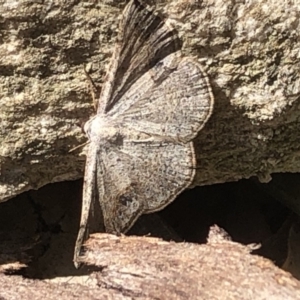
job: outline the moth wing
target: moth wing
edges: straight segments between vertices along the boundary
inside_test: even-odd
[[[104,182],[105,191],[100,200],[100,204],[102,208],[104,221],[106,232],[113,233],[127,232],[140,215],[160,210],[170,203],[178,194],[191,184],[195,173],[195,157],[192,143],[180,144],[158,140],[138,140],[124,139],[122,148],[112,148],[107,152],[102,154],[103,163],[105,167],[104,178]]]
[[[73,260],[75,265],[77,268],[80,266],[79,259],[81,252],[83,244],[88,237],[90,233],[101,231],[104,231],[103,224],[103,218],[99,201],[97,201],[101,196],[103,192],[103,170],[101,162],[97,154],[97,147],[89,147],[88,154],[86,160],[84,180],[83,189],[83,193],[81,213],[80,226],[75,246],[74,256]]]
[[[136,81],[139,77],[146,73],[162,59],[170,54],[175,52],[181,49],[182,44],[175,30],[168,25],[163,19],[152,11],[148,9],[147,5],[143,4],[139,1],[135,0],[131,0],[124,10],[119,27],[119,32],[115,48],[112,56],[111,61],[101,93],[98,105],[97,113],[106,113],[112,109],[120,100],[126,92]]]
[[[179,61],[176,67],[170,73],[169,62],[171,54],[136,81],[135,85],[128,90],[121,100],[108,114],[120,121],[123,125],[147,134],[162,137],[183,142],[187,142],[194,138],[208,120],[212,112],[214,99],[207,76],[204,72],[199,64],[191,59],[185,58]]]

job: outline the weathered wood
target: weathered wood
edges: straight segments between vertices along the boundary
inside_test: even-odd
[[[104,286],[114,290],[123,291],[126,295],[139,296],[160,299],[294,299],[300,299],[299,289],[300,283],[292,278],[289,274],[276,267],[268,260],[250,254],[251,248],[220,238],[211,238],[211,243],[206,245],[198,245],[186,243],[172,243],[164,242],[158,239],[148,239],[136,237],[117,237],[109,235],[96,234],[87,243],[88,250],[85,256],[84,261],[91,265],[95,265],[102,269],[94,274],[99,286]]]
[[[0,299],[3,300],[19,299],[30,300],[47,299],[51,300],[88,299],[106,299],[110,300],[133,299],[114,291],[99,287],[95,287],[70,284],[56,284],[44,282],[42,281],[25,279],[20,276],[7,276],[0,273],[0,284],[1,288],[0,293]]]
[[[219,237],[210,237],[210,243],[206,245],[198,245],[187,243],[168,243],[156,238],[136,237],[118,237],[106,234],[95,234],[86,245],[88,249],[83,260],[90,265],[93,272],[87,279],[75,285],[75,278],[69,279],[63,284],[54,281],[50,282],[35,280],[28,280],[18,276],[10,276],[0,275],[0,299],[7,299],[19,298],[32,300],[44,298],[51,299],[83,299],[130,299],[134,298],[147,299],[249,299],[300,299],[300,282],[275,266],[268,260],[250,254],[251,247],[246,247]]]
[[[287,258],[282,267],[285,270],[290,272],[293,276],[299,280],[300,280],[300,222],[298,217],[298,221],[295,222],[291,227],[289,232],[288,247],[288,254]]]

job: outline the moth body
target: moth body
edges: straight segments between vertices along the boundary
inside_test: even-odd
[[[102,144],[106,141],[110,141],[111,143],[115,143],[116,140],[120,134],[118,126],[111,120],[104,115],[97,115],[85,123],[84,128],[84,130],[90,141],[92,143]]]
[[[213,97],[207,76],[197,61],[182,57],[180,49],[182,44],[175,30],[157,14],[152,11],[140,0],[130,0],[123,13],[116,45],[97,106],[97,115],[85,124],[84,129],[90,141],[86,161],[81,219],[74,255],[75,266],[79,265],[81,248],[89,233],[99,230],[93,226],[102,222],[106,232],[115,234],[124,233],[130,229],[141,215],[161,210],[169,204],[185,189],[191,185],[195,175],[197,164],[193,141],[210,117],[213,107]]]

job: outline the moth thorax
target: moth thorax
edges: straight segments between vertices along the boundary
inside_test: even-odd
[[[84,126],[84,130],[88,136],[91,141],[94,140],[104,139],[105,140],[113,140],[118,134],[118,127],[113,124],[106,119],[106,118],[98,116],[95,116],[95,117],[86,122]]]

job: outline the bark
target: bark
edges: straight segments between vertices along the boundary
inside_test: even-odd
[[[199,185],[230,181],[257,175],[263,180],[267,180],[272,172],[297,172],[300,168],[299,150],[300,146],[298,135],[300,127],[299,116],[299,29],[300,1],[273,1],[238,2],[234,5],[229,1],[161,0],[157,6],[158,10],[172,21],[184,42],[184,51],[187,56],[192,55],[201,62],[209,75],[215,97],[215,105],[212,117],[195,141],[198,165],[198,171],[193,185]],[[79,178],[83,175],[84,157],[79,150],[69,154],[70,149],[86,140],[79,126],[93,114],[92,103],[82,66],[86,63],[93,79],[101,86],[104,70],[112,51],[120,13],[124,6],[124,1],[45,1],[41,2],[0,0],[1,28],[0,65],[0,116],[1,120],[0,143],[0,163],[1,167],[0,202],[26,190],[38,188],[48,183]]]
[[[293,276],[299,280],[300,280],[300,258],[299,254],[300,252],[300,223],[299,219],[297,223],[296,221],[292,226],[289,231],[288,248],[288,255],[286,260],[282,267],[285,270],[289,271]]]
[[[217,227],[211,229],[208,245],[198,245],[186,243],[172,243],[164,242],[158,239],[149,239],[134,237],[129,238],[125,237],[121,238],[108,235],[94,235],[87,243],[88,250],[83,261],[101,268],[101,273],[96,273],[97,284],[121,291],[130,295],[161,299],[267,299],[273,299],[294,298],[299,288],[299,283],[267,260],[250,254],[251,246],[246,247],[223,238],[222,233],[220,234]]]
[[[56,281],[49,281],[29,280],[21,277],[0,275],[1,290],[0,299],[10,299],[22,297],[22,299],[75,299],[179,299],[275,299],[300,299],[299,291],[300,283],[285,272],[276,267],[268,260],[250,254],[251,248],[227,240],[212,231],[209,245],[197,245],[186,243],[168,243],[156,238],[136,237],[118,237],[106,234],[97,234],[92,237],[87,244],[88,249],[83,260],[90,265],[93,273],[80,283],[75,283],[76,278],[67,279],[63,284]]]

